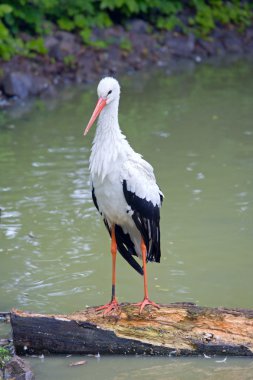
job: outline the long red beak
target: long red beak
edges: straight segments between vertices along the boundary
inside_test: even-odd
[[[105,106],[106,104],[106,100],[102,98],[99,98],[99,99],[94,110],[89,122],[86,128],[85,127],[84,136],[88,133],[88,132],[91,127],[94,123],[100,113]]]

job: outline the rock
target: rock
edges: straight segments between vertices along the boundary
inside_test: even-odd
[[[30,90],[30,94],[33,95],[38,95],[45,91],[49,88],[50,84],[48,80],[46,78],[37,76],[33,76],[32,79],[32,86]]]
[[[245,38],[244,38],[246,45],[249,41],[250,43],[253,39],[253,27],[249,28],[248,28],[245,33]]]
[[[96,42],[97,41],[101,41],[101,40],[107,43],[109,47],[111,45],[115,45],[119,46],[122,40],[122,38],[125,39],[127,34],[123,27],[119,25],[116,26],[105,28],[100,28],[96,27],[92,29],[92,32],[90,36],[90,41]]]
[[[0,346],[4,346],[10,343],[10,340],[6,338],[1,338],[0,341]]]
[[[132,70],[137,71],[141,70],[141,68],[143,68],[146,63],[146,62],[143,61],[139,56],[135,54],[135,52],[128,55],[128,65]]]
[[[198,47],[203,50],[203,53],[207,56],[211,56],[216,55],[216,47],[213,41],[214,40],[210,40],[198,39],[197,44],[196,51]]]
[[[53,44],[48,50],[48,52],[49,56],[57,60],[58,61],[63,61],[65,57],[70,56],[75,56],[79,49],[79,45],[68,40],[58,41],[57,44]]]
[[[230,53],[238,54],[242,54],[243,52],[243,43],[242,39],[237,33],[229,30],[227,34],[226,32],[222,38],[222,41],[226,50]]]
[[[1,97],[0,100],[0,109],[3,108],[9,107],[11,104],[5,99]]]
[[[114,25],[107,28],[93,27],[90,39],[91,43],[104,41],[108,43],[99,48],[82,44],[80,35],[57,29],[53,24],[52,34],[44,38],[47,54],[34,57],[15,56],[8,62],[1,62],[2,73],[0,73],[0,108],[11,105],[15,98],[24,99],[30,96],[54,94],[56,90],[51,84],[55,85],[73,82],[82,83],[97,81],[98,76],[112,75],[153,66],[163,67],[168,66],[168,73],[174,72],[178,67],[181,71],[181,63],[175,62],[183,60],[190,70],[195,64],[212,57],[216,58],[230,56],[238,57],[246,54],[253,55],[253,26],[248,27],[241,35],[233,25],[225,26],[217,25],[207,38],[196,38],[192,35],[185,35],[180,27],[174,32],[157,29],[141,19],[134,19],[127,22],[126,26]],[[191,14],[190,9],[180,16],[182,24],[186,25]],[[21,33],[22,38],[28,41],[31,36]]]
[[[108,47],[108,54],[110,58],[112,65],[119,65],[121,60],[121,50],[117,47],[119,46],[112,45]]]
[[[171,54],[178,56],[185,57],[189,57],[192,55],[195,45],[195,37],[192,33],[186,36],[182,35],[176,35],[170,32],[169,31],[166,35],[165,40],[166,47],[167,47]]]
[[[97,57],[94,51],[90,49],[88,50],[87,48],[87,50],[80,58],[78,62],[78,69],[76,73],[76,76],[75,81],[78,83],[82,83],[87,82],[89,83],[93,81],[97,78],[97,73],[94,72],[95,64],[96,62],[97,64]]]
[[[62,31],[57,31],[54,36],[47,36],[45,39],[45,46],[48,50],[48,52],[49,56],[57,60],[58,61],[62,61],[65,57],[70,55],[74,55],[80,50],[81,46],[76,40],[76,36],[73,34],[68,32]]]
[[[32,80],[31,75],[20,72],[12,72],[6,74],[3,79],[2,84],[3,89],[4,93],[8,96],[16,96],[22,99],[28,97],[30,90],[32,86]]]
[[[245,49],[246,53],[252,55],[253,53],[253,27],[251,27],[246,30],[244,42],[245,44]]]
[[[221,41],[220,39],[217,39],[211,36],[208,40],[204,39],[199,39],[197,40],[195,45],[194,52],[195,58],[197,55],[203,58],[215,56],[224,56],[226,52],[224,45]]]
[[[28,363],[20,358],[19,356],[14,355],[12,359],[6,364],[5,369],[5,377],[6,379],[25,380],[34,380],[35,378],[33,373]]]
[[[52,36],[46,36],[44,39],[44,44],[47,50],[49,51],[57,45],[58,45],[59,41],[56,37]]]
[[[252,56],[253,54],[253,41],[251,41],[245,46],[245,50],[247,54]]]
[[[145,66],[146,64],[151,62],[152,64],[158,59],[156,59],[158,51],[160,47],[157,42],[156,39],[152,38],[152,36],[147,34],[139,34],[135,32],[130,32],[130,34],[129,34],[132,47],[131,51],[129,53],[128,58],[129,56],[128,62],[130,59],[130,63],[131,65],[133,61],[137,62],[133,65],[135,66],[139,69]]]
[[[120,48],[116,45],[112,45],[108,47],[107,51],[102,51],[98,53],[96,66],[93,70],[95,70],[98,75],[105,75],[106,73],[109,75],[116,75],[119,71],[123,64],[123,61]]]
[[[55,36],[58,40],[63,41],[67,41],[71,43],[75,43],[75,38],[76,40],[75,34],[65,31],[57,31],[55,34]]]
[[[133,19],[127,23],[127,29],[133,32],[138,33],[148,33],[148,32],[151,28],[150,24],[140,19]]]
[[[49,86],[49,81],[45,78],[41,76],[36,76],[31,74],[20,72],[12,72],[6,74],[3,79],[2,84],[3,91],[6,95],[11,97],[15,96],[21,99],[25,99],[30,95],[38,95],[46,90]]]

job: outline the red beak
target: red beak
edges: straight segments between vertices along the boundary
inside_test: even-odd
[[[106,104],[106,100],[102,98],[99,98],[99,99],[94,110],[89,122],[84,132],[84,136],[86,135],[91,127],[94,123],[100,113],[105,106]]]

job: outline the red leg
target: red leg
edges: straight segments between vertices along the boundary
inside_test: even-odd
[[[160,308],[159,305],[154,302],[149,300],[148,293],[147,278],[146,259],[146,247],[144,242],[142,238],[141,241],[141,248],[143,264],[144,280],[144,297],[143,301],[136,304],[134,305],[139,306],[140,306],[140,310],[139,312],[141,313],[145,306],[148,305],[152,305],[153,307]]]
[[[110,302],[102,306],[97,308],[96,311],[99,311],[104,310],[103,316],[104,315],[108,314],[113,310],[114,310],[118,308],[118,304],[115,293],[116,281],[116,259],[117,247],[115,233],[115,227],[113,224],[111,232],[111,244],[112,264],[112,297]]]

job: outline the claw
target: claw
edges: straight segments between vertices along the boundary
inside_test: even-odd
[[[94,310],[97,312],[104,310],[103,315],[104,316],[111,313],[113,310],[117,310],[119,309],[119,305],[116,299],[113,299],[111,302],[97,308]]]
[[[139,314],[140,313],[141,315],[141,313],[145,307],[145,306],[150,305],[156,308],[160,309],[160,306],[154,302],[149,300],[148,298],[144,298],[142,302],[136,303],[132,305],[139,306],[140,306]]]

